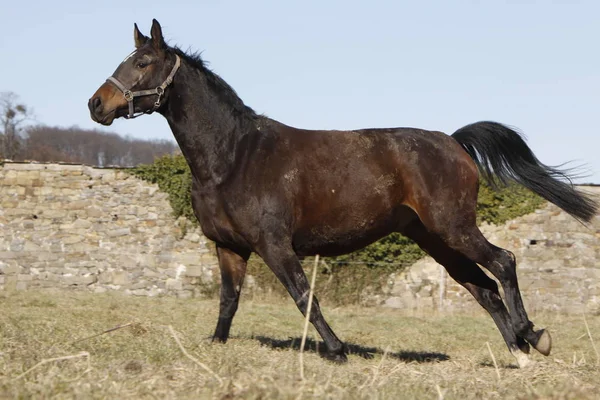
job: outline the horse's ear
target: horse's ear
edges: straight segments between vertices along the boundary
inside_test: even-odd
[[[163,36],[161,27],[159,23],[156,19],[153,19],[152,27],[151,28],[151,32],[152,42],[154,47],[159,50],[164,49],[166,46]]]
[[[134,24],[134,36],[135,48],[139,48],[146,43],[149,38],[142,34],[138,28],[137,24]]]

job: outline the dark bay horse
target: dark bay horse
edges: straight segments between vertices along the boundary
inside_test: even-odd
[[[535,156],[517,132],[496,122],[479,122],[463,127],[452,135],[412,128],[368,129],[348,131],[319,131],[298,129],[257,114],[244,104],[229,85],[206,67],[199,56],[187,54],[165,43],[159,23],[154,19],[149,39],[134,26],[135,49],[91,98],[88,105],[93,120],[105,125],[120,117],[131,118],[156,111],[166,118],[193,174],[193,208],[205,235],[216,243],[222,279],[219,316],[213,340],[225,342],[236,310],[249,256],[253,251],[262,258],[290,293],[302,313],[306,311],[309,284],[297,257],[317,254],[328,256],[352,252],[393,232],[399,232],[413,240],[443,266],[456,281],[466,288],[492,317],[510,350],[521,367],[527,363],[530,345],[546,356],[551,352],[551,337],[545,329],[535,330],[526,313],[518,287],[514,254],[488,242],[476,225],[476,205],[480,173],[487,182],[501,184],[515,180],[582,221],[589,221],[597,213],[597,204],[574,189],[564,172],[544,165]],[[326,357],[337,362],[346,361],[346,348],[326,322],[315,299],[310,319],[326,344]],[[489,270],[503,286],[507,308],[503,302],[496,283],[481,270],[478,264]]]

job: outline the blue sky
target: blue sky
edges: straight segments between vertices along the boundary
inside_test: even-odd
[[[167,124],[159,114],[128,121],[120,119],[107,129],[90,121],[86,101],[133,48],[133,22],[148,35],[152,18],[160,20],[168,43],[201,51],[213,70],[234,87],[244,102],[258,111],[292,126],[319,129],[350,129],[372,127],[408,126],[452,132],[468,123],[488,119],[518,127],[527,135],[529,145],[543,162],[553,165],[572,160],[577,164],[585,163],[590,176],[580,181],[600,183],[600,50],[600,1],[324,1],[134,1],[40,1],[11,3],[0,12],[0,92],[12,91],[34,109],[38,123],[106,130],[141,138],[173,138]]]

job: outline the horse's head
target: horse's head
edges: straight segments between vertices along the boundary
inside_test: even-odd
[[[113,74],[94,94],[88,102],[91,118],[95,121],[104,125],[110,125],[118,117],[134,118],[145,113],[152,113],[160,107],[165,95],[165,91],[170,84],[180,64],[180,60],[178,56],[168,52],[168,48],[164,40],[160,24],[153,19],[150,38],[143,35],[134,24],[134,40],[136,49],[122,61]]]

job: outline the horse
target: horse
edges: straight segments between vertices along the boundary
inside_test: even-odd
[[[491,316],[519,366],[524,368],[530,361],[530,346],[547,357],[553,344],[547,329],[535,330],[526,312],[519,289],[514,254],[488,242],[476,225],[476,205],[480,179],[498,187],[516,181],[581,221],[590,221],[598,211],[598,203],[574,188],[567,171],[541,164],[518,131],[497,122],[483,121],[462,127],[452,134],[413,128],[378,128],[344,131],[299,129],[258,114],[244,103],[235,92],[220,76],[208,69],[200,56],[166,44],[160,24],[154,18],[150,37],[143,35],[134,23],[135,50],[125,58],[87,102],[91,118],[102,125],[111,125],[116,118],[132,118],[155,112],[164,116],[192,172],[192,206],[205,236],[215,242],[221,277],[219,316],[212,340],[226,343],[238,304],[249,256],[254,253],[260,256],[288,291],[302,314],[306,316],[310,285],[298,259],[311,255],[334,256],[355,251],[393,232],[398,232],[413,240],[448,271],[450,276],[466,289]],[[324,357],[335,362],[347,362],[347,349],[325,320],[315,296],[309,318],[326,345]],[[495,280],[489,277],[479,266],[490,271],[504,289],[505,305]]]

